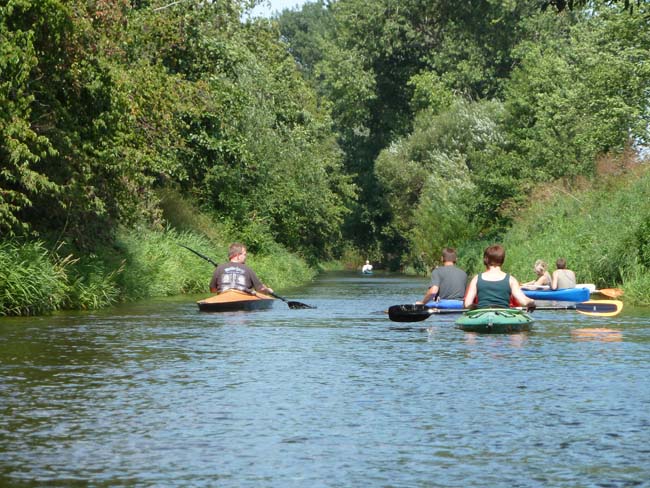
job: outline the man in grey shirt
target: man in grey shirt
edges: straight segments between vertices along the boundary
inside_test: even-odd
[[[246,246],[240,243],[232,243],[229,248],[229,262],[221,264],[215,269],[210,285],[211,292],[216,293],[220,293],[229,289],[235,289],[246,292],[252,293],[256,290],[263,293],[268,292],[273,293],[273,290],[262,283],[254,271],[245,264],[247,256],[247,250]]]
[[[467,282],[467,273],[454,265],[457,260],[456,250],[452,248],[444,248],[442,252],[442,266],[437,267],[432,271],[431,278],[431,285],[424,297],[420,302],[415,302],[425,304],[434,299],[439,299],[461,300],[464,298]]]

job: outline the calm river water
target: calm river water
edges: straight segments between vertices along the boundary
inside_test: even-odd
[[[416,324],[392,323],[383,312],[389,305],[419,300],[427,287],[427,279],[377,274],[326,273],[307,287],[286,292],[286,297],[318,306],[317,310],[291,310],[280,300],[267,312],[200,314],[192,297],[157,300],[89,313],[67,313],[41,318],[0,318],[0,486],[201,487],[650,487],[650,312],[626,308],[619,317],[594,319],[571,311],[537,311],[531,334],[471,336],[453,328],[454,316],[434,317]]]

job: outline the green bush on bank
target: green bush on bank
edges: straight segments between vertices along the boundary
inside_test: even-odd
[[[220,221],[203,213],[189,200],[173,189],[167,188],[158,192],[165,222],[174,229],[182,233],[178,238],[187,237],[187,241],[181,243],[200,252],[218,263],[225,262],[228,258],[228,247],[231,242],[242,242],[248,247],[248,257],[247,264],[253,268],[261,279],[273,288],[278,289],[297,285],[310,280],[315,276],[316,270],[308,266],[304,259],[287,251],[285,247],[275,242],[270,229],[262,223],[257,221],[236,222],[227,219]],[[187,256],[191,257],[205,269],[212,271],[209,264],[186,250],[177,246]],[[207,280],[202,288],[197,291],[207,291]],[[170,231],[169,236],[176,235]],[[192,244],[195,239],[199,240]]]
[[[119,254],[125,257],[123,268],[117,280],[123,295],[123,300],[134,300],[157,296],[169,296],[194,293],[209,293],[208,287],[214,268],[212,264],[179,245],[184,245],[219,263],[227,261],[229,242],[215,242],[202,235],[187,231],[182,232],[169,228],[163,231],[158,231],[142,228],[131,230],[123,230],[118,235],[116,245],[120,250]],[[264,253],[251,253],[247,262],[265,283],[276,289],[298,285],[314,277],[314,272],[298,257],[277,245],[264,249]]]
[[[66,278],[70,285],[64,309],[93,310],[109,306],[119,301],[121,292],[116,279],[122,271],[122,266],[112,267],[96,255],[92,255],[75,261],[69,268]]]
[[[123,230],[118,233],[116,244],[120,255],[124,256],[124,269],[117,279],[125,301],[136,300],[157,296],[168,296],[206,291],[209,282],[212,266],[192,253],[177,244],[182,244],[207,255],[214,253],[214,247],[207,238],[188,232],[178,232],[172,229],[168,229],[161,232],[143,228],[130,230]]]

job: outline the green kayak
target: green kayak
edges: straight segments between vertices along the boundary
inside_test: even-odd
[[[467,332],[486,333],[516,333],[530,330],[533,320],[529,314],[522,310],[514,309],[495,308],[493,309],[479,309],[466,312],[456,322],[456,327]]]

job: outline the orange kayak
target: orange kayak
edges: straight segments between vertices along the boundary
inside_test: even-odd
[[[271,308],[275,300],[273,297],[260,293],[252,294],[237,290],[231,289],[197,302],[200,311],[211,312],[234,311],[245,311]]]

